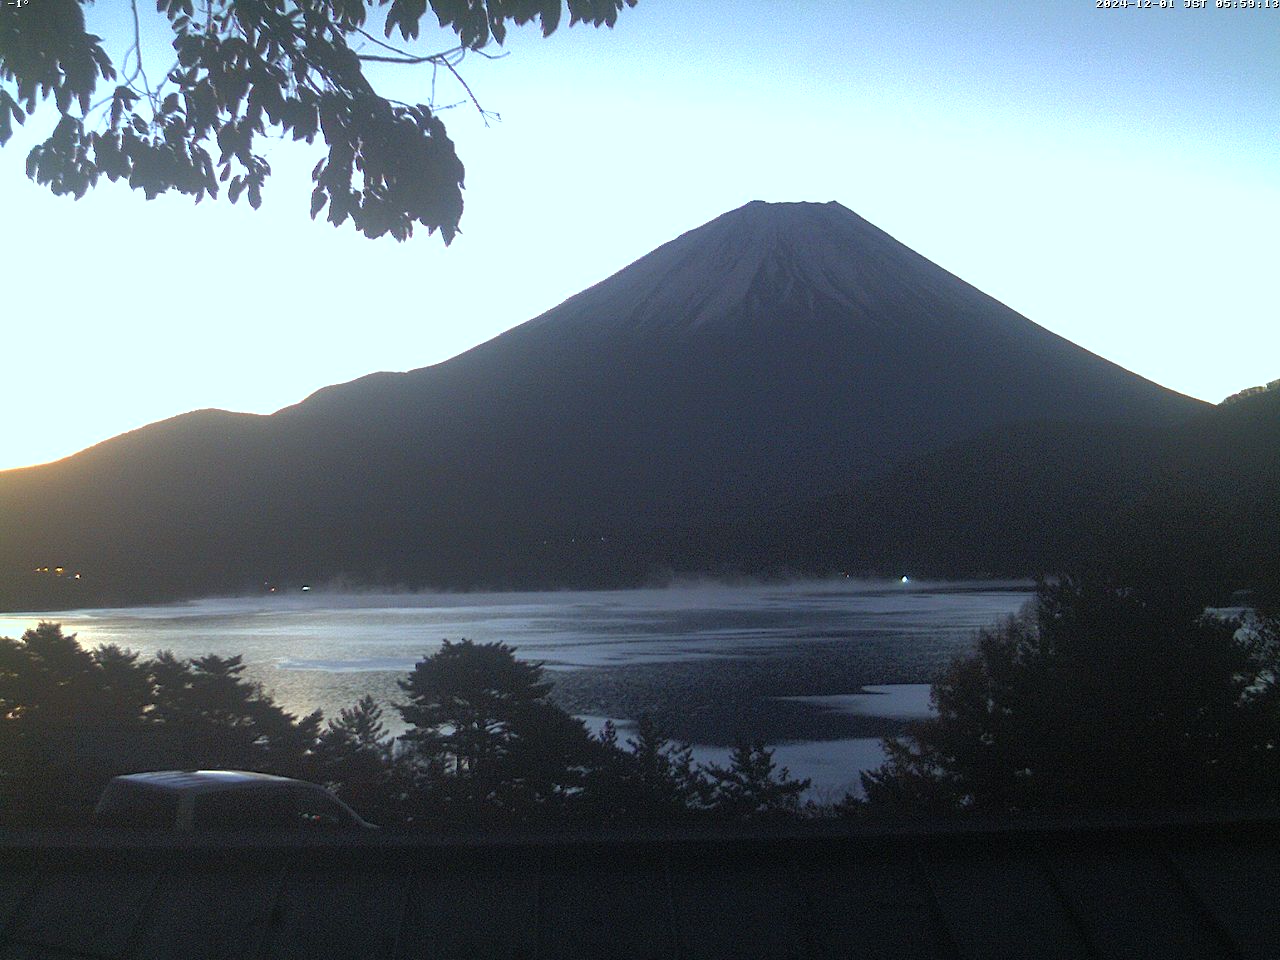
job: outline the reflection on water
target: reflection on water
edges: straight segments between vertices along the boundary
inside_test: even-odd
[[[705,583],[661,589],[589,592],[434,594],[304,594],[204,600],[163,606],[0,616],[0,636],[16,636],[42,618],[60,622],[86,645],[116,644],[150,655],[165,649],[180,657],[243,654],[247,675],[263,684],[287,710],[301,714],[320,708],[329,716],[368,692],[388,704],[400,696],[395,682],[445,640],[505,641],[524,658],[543,661],[555,674],[560,702],[577,713],[630,719],[648,711],[667,719],[674,734],[696,742],[723,745],[743,736],[761,736],[802,757],[806,741],[823,741],[829,758],[844,751],[864,755],[886,729],[884,721],[919,714],[921,689],[876,692],[866,684],[924,684],[958,652],[968,648],[975,630],[1016,611],[1031,597],[1027,583],[868,583],[842,580],[833,582],[728,586]]]
[[[932,714],[931,684],[863,684],[857,693],[828,695],[807,695],[784,697],[778,699],[810,705],[821,710],[854,715],[877,717],[901,720],[913,720],[926,718]]]

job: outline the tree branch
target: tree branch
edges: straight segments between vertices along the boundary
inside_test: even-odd
[[[418,56],[386,42],[360,28],[355,28],[356,32],[378,46],[396,55],[395,57],[371,54],[358,54],[361,61],[386,63],[405,65],[414,65],[429,63],[436,67],[442,66],[448,69],[464,90],[487,126],[491,117],[500,119],[499,115],[485,110],[456,68],[468,52],[476,52],[489,59],[499,59],[509,54],[505,52],[497,55],[488,54],[478,49],[459,46],[447,50],[424,56]],[[432,106],[434,110],[434,77],[433,73],[432,94]]]
[[[152,90],[143,65],[140,35],[140,23],[137,5],[137,0],[131,0],[131,6],[134,29],[134,49],[137,66],[137,70],[133,77],[140,75],[143,82],[144,89],[153,109],[153,113],[158,112],[158,105],[156,95]]]
[[[489,113],[483,109],[469,86],[452,63],[446,59],[441,62],[453,75],[466,92],[480,115],[487,128],[489,125]],[[501,117],[495,114],[496,119]]]

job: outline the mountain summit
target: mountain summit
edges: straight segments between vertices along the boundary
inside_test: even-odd
[[[681,337],[740,332],[746,327],[832,322],[870,329],[889,329],[902,324],[925,325],[935,318],[960,318],[979,298],[987,308],[991,301],[838,203],[767,203],[755,200],[669,242],[617,274],[533,322],[533,327],[551,324],[583,334],[603,327],[620,335]]]
[[[319,581],[339,574],[398,583],[522,583],[556,578],[542,546],[591,541],[657,542],[674,529],[735,520],[830,493],[913,456],[998,426],[1032,420],[1160,425],[1181,418],[1201,404],[1144,380],[1039,327],[910,250],[839,204],[766,204],[755,201],[690,231],[535,319],[442,364],[401,374],[377,374],[327,389],[270,417],[187,415],[114,439],[57,464],[0,475],[0,571],[25,571],[48,563],[84,569],[123,597],[234,589],[272,579]],[[700,543],[689,563],[716,563],[715,544]]]

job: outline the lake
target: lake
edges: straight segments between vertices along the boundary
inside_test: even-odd
[[[837,580],[779,584],[690,583],[666,588],[593,592],[344,594],[319,592],[199,600],[179,604],[52,613],[0,614],[0,636],[16,636],[42,618],[59,622],[86,645],[113,643],[151,655],[163,649],[184,657],[243,654],[247,672],[291,712],[335,714],[367,692],[389,705],[400,697],[396,681],[445,639],[507,642],[522,658],[542,661],[556,684],[552,693],[560,704],[595,726],[612,717],[624,734],[639,716],[649,712],[676,738],[693,743],[700,760],[720,760],[735,741],[760,738],[777,747],[776,759],[798,776],[812,777],[816,793],[827,796],[857,785],[857,771],[880,763],[879,738],[898,732],[905,720],[928,714],[928,685],[953,657],[970,649],[975,631],[1019,610],[1032,596],[1027,583],[912,583]],[[387,709],[389,726],[400,729],[394,709]]]

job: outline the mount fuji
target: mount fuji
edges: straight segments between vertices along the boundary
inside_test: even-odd
[[[593,565],[586,544],[623,543],[636,563],[671,531],[750,521],[782,504],[814,501],[931,451],[1004,426],[1035,421],[1154,428],[1179,422],[1205,405],[1137,376],[1040,327],[922,257],[839,204],[752,202],[678,237],[548,312],[444,363],[403,373],[378,373],[321,391],[268,417],[200,410],[123,435],[56,463],[0,475],[0,604],[32,603],[30,570],[51,564],[84,573],[77,588],[96,601],[150,599],[346,577],[369,584],[548,585]],[[681,561],[691,566],[717,563],[716,543],[703,542]]]

